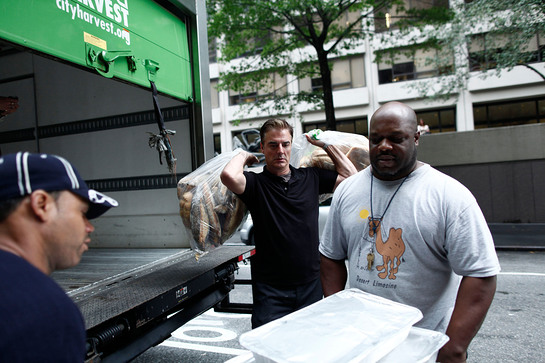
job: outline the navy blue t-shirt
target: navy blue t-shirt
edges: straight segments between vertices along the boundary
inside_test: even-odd
[[[81,313],[75,304],[55,281],[40,271],[25,260],[11,253],[0,250],[0,362],[84,362],[86,350],[85,345],[86,334],[84,322]]]
[[[318,250],[319,238],[318,218],[319,208],[319,195],[332,192],[337,176],[337,172],[318,168],[303,168],[297,169],[290,166],[291,176],[288,182],[264,169],[262,173],[244,172],[246,179],[245,191],[239,196],[244,202],[251,213],[254,226],[254,237],[256,248],[256,253],[251,262],[252,277],[254,281],[287,286],[307,283],[319,277],[319,269],[320,259]]]

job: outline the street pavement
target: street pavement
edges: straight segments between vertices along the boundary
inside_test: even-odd
[[[468,362],[545,362],[544,338],[545,334],[545,312],[544,308],[545,286],[545,252],[521,251],[499,251],[498,255],[500,260],[502,271],[499,276],[495,298],[484,323],[470,347]]]
[[[544,296],[545,292],[545,251],[498,251],[502,271],[498,277],[498,284],[495,298],[483,325],[470,346],[468,362],[499,362],[503,363],[518,362],[545,362],[545,351],[543,347],[545,328]],[[173,362],[225,362],[247,353],[246,349],[239,344],[239,336],[251,329],[250,316],[246,314],[218,313],[210,310],[174,332],[170,338],[158,346],[152,348],[133,361],[140,363]],[[239,285],[231,292],[231,300],[235,302],[251,302],[251,290],[249,286]],[[249,278],[249,266],[241,263],[238,273],[238,278]]]

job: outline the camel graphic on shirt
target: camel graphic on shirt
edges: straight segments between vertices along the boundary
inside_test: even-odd
[[[376,235],[375,244],[376,250],[382,257],[384,264],[376,267],[378,271],[382,271],[377,275],[382,279],[388,278],[393,280],[396,279],[396,274],[401,263],[401,258],[405,251],[405,245],[402,239],[402,229],[390,228],[389,234],[387,240],[383,242],[380,221],[376,220],[370,222],[369,235],[372,237]],[[388,270],[390,271],[388,275]]]

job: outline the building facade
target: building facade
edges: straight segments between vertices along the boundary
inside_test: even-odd
[[[438,133],[468,131],[486,128],[541,123],[545,122],[545,80],[535,71],[523,65],[497,75],[490,69],[491,75],[483,79],[479,73],[486,65],[484,60],[471,62],[472,76],[466,89],[447,100],[432,101],[421,97],[412,84],[424,79],[433,79],[438,70],[425,63],[426,52],[416,52],[412,58],[398,57],[393,64],[386,59],[376,62],[377,42],[366,41],[352,49],[350,55],[332,59],[332,85],[338,131],[358,133],[367,136],[369,118],[380,105],[390,101],[399,101],[409,104],[429,127],[432,134]],[[267,118],[279,116],[291,122],[297,135],[314,128],[325,128],[325,112],[307,110],[306,105],[297,108],[297,119],[287,115],[278,115],[256,112],[240,115],[240,104],[251,101],[260,95],[241,95],[232,91],[217,91],[216,87],[220,73],[227,66],[217,62],[214,52],[210,61],[213,125],[216,153],[230,151],[233,147],[232,139],[242,131],[251,128],[258,128]],[[284,79],[274,79],[275,87],[279,88],[283,86],[290,92],[296,93],[300,90],[308,90],[319,86],[320,79],[295,79],[288,76]],[[529,49],[535,53],[535,61],[530,65],[543,75],[545,71],[545,35],[536,35]]]
[[[532,59],[531,68],[521,65],[497,75],[492,64],[478,54],[487,47],[486,35],[474,34],[478,41],[472,42],[466,66],[473,72],[466,89],[447,100],[433,100],[422,98],[412,85],[422,79],[433,79],[440,71],[423,60],[430,55],[417,51],[410,57],[401,56],[390,62],[383,57],[379,62],[374,54],[383,50],[378,42],[369,40],[354,46],[347,55],[332,60],[332,82],[337,130],[367,136],[370,117],[377,108],[388,101],[401,101],[411,106],[432,132],[422,138],[419,147],[419,158],[462,181],[474,193],[489,223],[545,223],[545,194],[540,185],[545,185],[545,82],[545,34],[536,34],[527,49],[535,55]],[[240,95],[231,91],[217,92],[216,87],[220,73],[228,66],[215,61],[217,55],[212,51],[210,66],[213,124],[215,149],[217,153],[233,150],[233,138],[245,130],[259,127],[269,117],[285,117],[294,127],[295,136],[312,129],[325,127],[325,112],[313,111],[303,105],[297,108],[297,117],[252,112],[240,115],[240,103],[249,102],[260,95]],[[289,93],[320,86],[320,79],[296,79],[288,77],[284,79],[274,79],[275,86],[285,85]],[[483,79],[478,72],[489,69],[490,75]]]

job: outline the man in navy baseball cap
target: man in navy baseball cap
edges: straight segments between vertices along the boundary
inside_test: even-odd
[[[88,219],[96,218],[105,212],[110,208],[118,205],[117,201],[88,187],[75,168],[64,158],[48,154],[34,154],[26,152],[20,152],[15,154],[9,154],[0,158],[0,202],[11,198],[20,197],[31,194],[35,190],[41,189],[49,192],[67,190],[81,197],[89,202],[89,210],[87,214]]]
[[[0,158],[0,293],[0,362],[20,362],[45,360],[59,362],[81,362],[85,360],[86,348],[85,344],[86,334],[85,325],[79,309],[56,282],[48,276],[54,271],[71,267],[79,263],[91,240],[90,235],[95,229],[89,220],[97,217],[118,204],[114,199],[89,188],[72,165],[62,157],[46,154],[19,153],[6,155]]]

